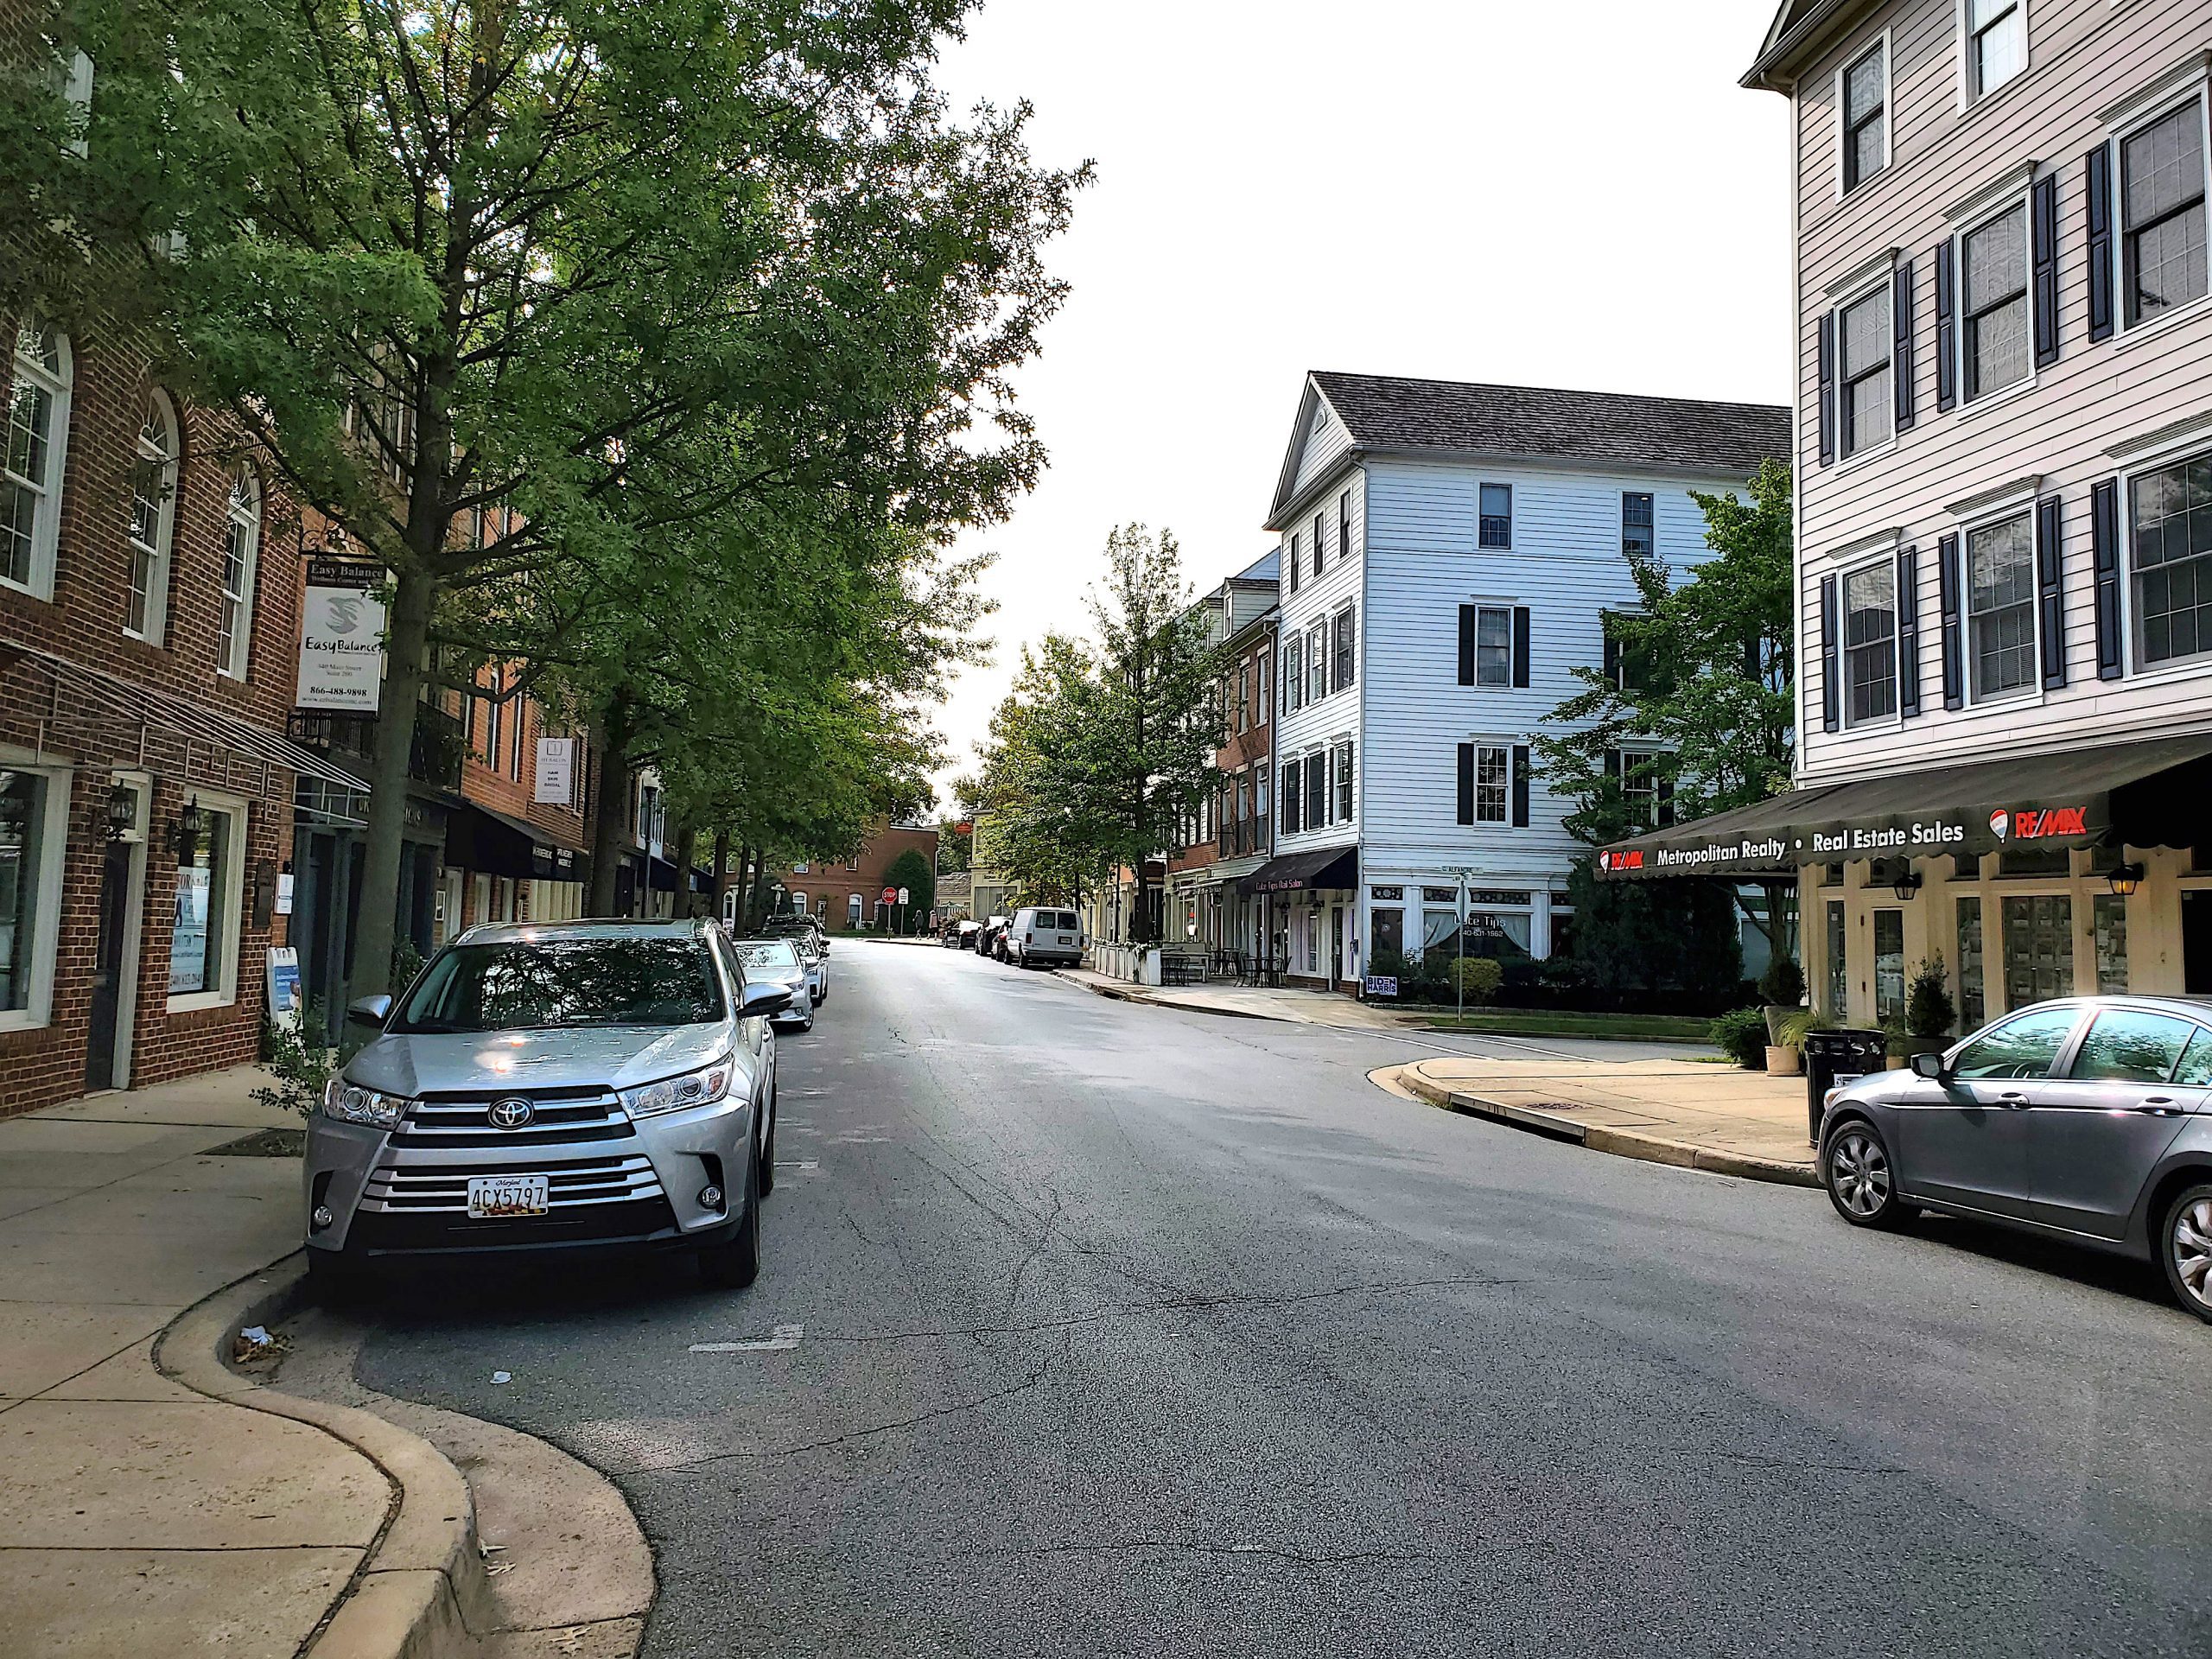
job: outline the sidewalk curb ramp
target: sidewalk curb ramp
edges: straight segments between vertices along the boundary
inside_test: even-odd
[[[1173,1001],[1147,994],[1149,988],[1126,987],[1116,982],[1100,982],[1072,978],[1057,969],[1046,970],[1056,979],[1078,986],[1096,995],[1122,1001],[1212,1016],[1284,1023],[1301,1023],[1282,1016],[1254,1011]]]
[[[1573,1117],[1537,1109],[1502,1103],[1457,1090],[1449,1090],[1419,1075],[1414,1065],[1408,1064],[1396,1072],[1400,1085],[1429,1105],[1465,1116],[1482,1117],[1615,1155],[1770,1183],[1817,1188],[1821,1183],[1811,1166],[1726,1152],[1605,1127],[1587,1125]]]
[[[158,1337],[154,1357],[158,1371],[212,1399],[318,1427],[369,1459],[390,1481],[395,1497],[385,1526],[342,1597],[302,1650],[308,1659],[458,1659],[476,1652],[476,1631],[491,1632],[498,1623],[491,1586],[477,1544],[473,1503],[467,1485],[452,1463],[429,1441],[361,1409],[293,1396],[232,1370],[226,1361],[229,1345],[241,1327],[273,1324],[307,1301],[304,1256],[297,1252],[215,1293],[178,1316]]]

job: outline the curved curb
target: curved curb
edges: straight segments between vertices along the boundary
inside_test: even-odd
[[[1294,1020],[1283,1016],[1252,1011],[1175,1002],[1144,994],[1140,990],[1125,989],[1117,984],[1101,984],[1067,977],[1059,969],[1047,969],[1052,976],[1105,998],[1171,1010],[1230,1018],[1294,1024],[1313,1023]]]
[[[1589,1125],[1562,1115],[1504,1104],[1459,1091],[1449,1090],[1419,1075],[1412,1065],[1400,1068],[1395,1077],[1402,1087],[1426,1103],[1465,1116],[1482,1117],[1618,1156],[1775,1184],[1818,1188],[1820,1179],[1813,1166],[1723,1151],[1619,1129]]]
[[[308,1659],[445,1659],[473,1650],[472,1630],[488,1630],[496,1624],[490,1586],[476,1543],[474,1510],[467,1485],[454,1465],[429,1442],[364,1410],[295,1396],[236,1373],[225,1363],[224,1351],[239,1327],[278,1320],[307,1300],[304,1255],[297,1252],[204,1299],[173,1320],[155,1342],[154,1362],[158,1371],[212,1399],[314,1426],[364,1456],[384,1474],[396,1492],[396,1505],[346,1591],[304,1650]]]

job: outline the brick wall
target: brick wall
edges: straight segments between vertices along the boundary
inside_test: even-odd
[[[807,893],[810,909],[823,916],[832,931],[845,931],[850,893],[862,895],[861,919],[873,927],[888,866],[909,848],[935,867],[938,832],[935,829],[890,826],[876,830],[851,860],[834,860],[825,864],[810,860],[804,874],[790,867],[776,873],[787,888]],[[824,912],[818,901],[825,898],[830,901]]]

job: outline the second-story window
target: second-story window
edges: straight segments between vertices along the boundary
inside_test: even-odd
[[[1842,188],[1847,192],[1880,171],[1887,162],[1886,73],[1885,48],[1879,42],[1842,72]]]
[[[1656,534],[1654,522],[1654,499],[1652,493],[1629,492],[1622,494],[1622,550],[1624,556],[1630,559],[1649,558],[1656,555]]]
[[[1238,669],[1235,728],[1239,734],[1248,730],[1250,723],[1251,664],[1249,658],[1239,662]]]
[[[1849,574],[1843,582],[1845,704],[1847,724],[1853,726],[1891,719],[1897,711],[1897,609],[1894,562],[1886,559]]]
[[[2133,563],[2133,607],[2138,663],[2145,667],[2212,653],[2212,450],[2130,480],[2128,494]]]
[[[1840,449],[1844,458],[1880,446],[1892,436],[1891,347],[1892,321],[1890,289],[1887,283],[1841,311],[1838,330],[1840,391]]]
[[[1289,592],[1294,594],[1299,591],[1301,579],[1300,539],[1295,534],[1289,538],[1287,550],[1287,583]]]
[[[247,673],[252,607],[262,518],[261,491],[257,475],[251,466],[241,465],[232,473],[224,544],[217,654],[218,672],[232,678],[244,678]]]
[[[2027,691],[2034,686],[2036,669],[2035,579],[2029,513],[2024,513],[1968,531],[1965,540],[1972,699],[1977,702]]]
[[[1324,546],[1324,515],[1318,512],[1313,515],[1311,526],[1314,575],[1318,578],[1325,568]]]
[[[1272,650],[1263,649],[1253,658],[1255,690],[1254,702],[1255,726],[1267,724],[1270,708],[1269,696],[1269,669],[1273,657]]]
[[[2018,384],[2031,371],[2031,334],[2026,203],[2020,203],[1968,230],[1961,239],[1964,309],[1961,339],[1964,394],[1969,401]]]
[[[1513,616],[1510,608],[1503,607],[1481,607],[1478,612],[1475,648],[1475,684],[1479,687],[1510,687],[1512,683]]]
[[[1338,822],[1351,823],[1354,814],[1354,747],[1352,742],[1345,741],[1336,745],[1332,752],[1334,777],[1335,815]]]
[[[1307,755],[1304,761],[1305,812],[1306,828],[1310,830],[1324,827],[1330,822],[1329,811],[1331,802],[1327,775],[1327,757],[1323,752],[1317,751]]]
[[[71,348],[67,338],[41,319],[29,315],[16,324],[3,453],[0,453],[0,578],[45,598],[51,594],[68,430],[72,371]]]
[[[1348,490],[1340,493],[1338,507],[1338,555],[1340,561],[1351,556],[1353,543],[1351,520],[1350,497],[1351,493]]]
[[[2123,139],[2120,144],[2122,202],[2122,283],[2126,321],[2131,327],[2202,297],[2208,291],[2207,230],[2207,178],[2202,100],[2195,99]]]
[[[1333,684],[1336,690],[1342,690],[1351,686],[1355,682],[1356,632],[1353,610],[1349,607],[1336,613],[1332,620]]]
[[[1966,0],[1966,94],[1970,104],[2004,86],[2025,68],[2028,61],[2025,0]]]
[[[169,575],[178,466],[178,441],[175,418],[166,396],[157,390],[149,393],[143,410],[135,463],[131,472],[129,536],[131,556],[130,582],[125,631],[154,645],[162,643]]]
[[[1511,750],[1504,745],[1477,745],[1474,751],[1473,823],[1505,824],[1509,818]]]
[[[1478,546],[1486,549],[1510,549],[1512,544],[1512,492],[1510,485],[1484,483],[1479,486],[1478,516]]]
[[[485,701],[486,734],[483,759],[487,768],[496,772],[501,764],[504,706],[496,697],[500,686],[500,677],[495,673],[492,691],[493,695]]]
[[[1283,659],[1280,682],[1283,699],[1282,712],[1286,714],[1296,713],[1301,706],[1304,684],[1302,636],[1294,635],[1283,645]]]
[[[1306,701],[1309,704],[1318,702],[1329,695],[1327,638],[1326,622],[1316,622],[1307,632],[1306,638]]]

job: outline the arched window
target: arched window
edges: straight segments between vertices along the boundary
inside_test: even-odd
[[[0,578],[43,598],[51,597],[68,431],[72,365],[67,338],[37,316],[25,316],[16,325],[3,455],[0,454]]]
[[[222,588],[217,656],[218,672],[240,680],[246,677],[262,517],[262,493],[258,476],[251,466],[241,463],[233,473],[230,492],[222,571]]]
[[[130,531],[131,569],[126,632],[159,645],[163,637],[169,575],[177,473],[178,438],[175,412],[166,395],[156,389],[149,393],[142,417],[136,462],[132,469]]]

